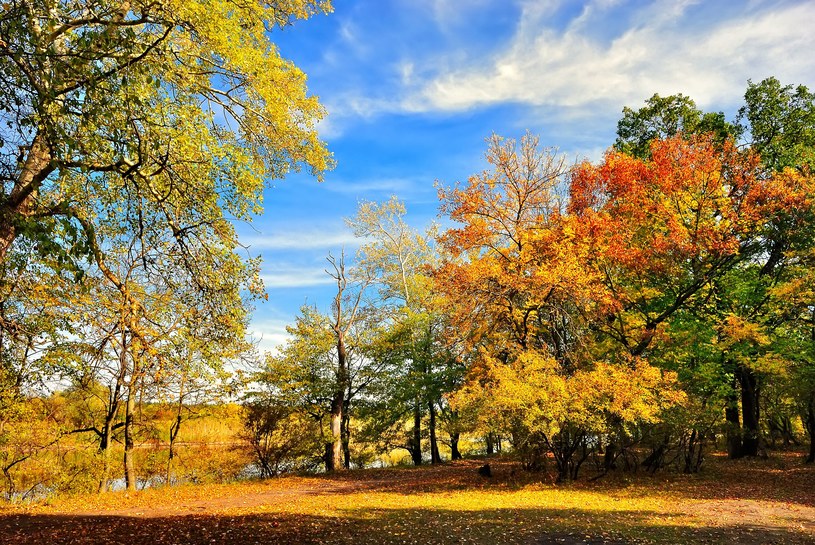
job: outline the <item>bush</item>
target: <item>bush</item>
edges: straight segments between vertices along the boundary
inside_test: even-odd
[[[284,471],[289,471],[314,468],[322,462],[321,458],[323,445],[319,424],[313,419],[298,412],[292,408],[273,401],[267,402],[258,400],[248,403],[244,428],[245,438],[253,449],[255,460],[262,477],[276,476]]]

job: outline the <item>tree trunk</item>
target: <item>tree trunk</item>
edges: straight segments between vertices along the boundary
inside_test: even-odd
[[[806,460],[806,463],[815,463],[815,392],[810,392],[809,402],[807,408],[807,414],[806,425],[810,441],[810,445],[809,454]]]
[[[176,406],[176,418],[169,431],[169,447],[166,478],[166,483],[170,485],[172,477],[172,468],[175,455],[175,442],[179,434],[183,419],[183,413],[185,393],[186,375],[183,375],[179,384],[178,399]]]
[[[100,450],[102,457],[102,473],[100,479],[98,490],[100,494],[108,491],[108,485],[110,478],[110,436],[112,432],[112,426],[110,421],[105,423],[103,431],[103,436],[100,442]]]
[[[117,384],[116,388],[110,397],[110,407],[106,414],[101,436],[99,450],[102,456],[102,472],[98,489],[99,493],[103,493],[108,491],[110,476],[110,455],[111,451],[110,447],[114,426],[114,422],[118,413],[119,407],[119,385]]]
[[[136,490],[136,483],[135,466],[133,457],[134,451],[133,427],[135,407],[135,395],[132,384],[128,389],[126,402],[124,434],[125,439],[124,464],[126,487],[128,491]]]
[[[410,450],[413,463],[416,466],[420,466],[422,463],[421,436],[421,419],[422,415],[421,408],[421,404],[417,401],[414,406],[414,412],[413,416],[414,418],[411,442],[411,448]]]
[[[350,442],[350,417],[348,409],[349,403],[347,399],[343,410],[342,427],[342,440],[344,469],[350,469],[351,465]]]
[[[431,452],[431,464],[437,464],[442,463],[442,460],[440,456],[436,432],[436,410],[434,402],[430,401],[428,405],[429,411],[429,429]]]
[[[613,441],[608,443],[605,447],[603,462],[604,472],[608,472],[616,468],[616,461],[618,453],[617,445]],[[646,462],[648,461],[646,458]]]
[[[324,448],[323,459],[325,464],[325,468],[326,472],[331,472],[335,470],[333,465],[334,461],[333,456],[333,442],[327,442],[324,444]]]
[[[109,393],[109,407],[105,417],[105,421],[103,429],[103,434],[100,440],[100,448],[103,458],[103,471],[100,479],[99,492],[101,493],[105,492],[109,489],[110,473],[110,463],[111,451],[110,447],[113,439],[113,432],[116,427],[114,423],[117,418],[121,403],[121,393],[125,383],[125,378],[128,370],[127,357],[128,351],[126,347],[128,346],[127,333],[123,330],[121,339],[122,347],[119,356],[119,368],[115,385]]]
[[[727,445],[728,457],[731,459],[736,459],[742,457],[742,439],[740,423],[738,397],[737,393],[738,383],[738,379],[735,373],[734,373],[730,392],[727,399],[727,405],[725,409]]]
[[[697,454],[696,450],[697,444],[697,439],[698,435],[695,428],[687,439],[687,444],[684,450],[684,462],[683,473],[688,474],[695,473],[697,469],[696,466]],[[701,451],[701,443],[699,447]]]
[[[175,455],[174,444],[175,446],[175,441],[179,433],[182,422],[181,405],[179,405],[179,409],[175,421],[171,426],[169,436],[169,442],[168,457],[166,477],[166,483],[170,485],[172,478],[172,468]]]
[[[742,447],[742,455],[754,457],[759,455],[760,438],[759,417],[760,418],[758,388],[757,379],[753,371],[741,365],[738,371],[739,381],[741,385],[742,415],[743,426]]]
[[[459,450],[459,445],[460,433],[456,432],[450,434],[451,460],[459,460],[463,458]]]
[[[344,461],[342,428],[346,389],[348,380],[347,361],[347,355],[343,331],[337,331],[337,364],[335,392],[332,399],[330,419],[331,441],[331,451],[326,460],[326,471],[338,471],[344,469]]]
[[[495,451],[494,436],[493,432],[489,432],[486,437],[486,453],[489,457],[489,455],[493,455]]]
[[[3,262],[8,250],[13,243],[17,235],[17,220],[21,217],[26,217],[31,215],[37,192],[42,183],[55,169],[51,162],[51,153],[44,134],[39,130],[33,140],[22,163],[22,167],[13,187],[10,193],[3,203],[0,203],[0,262]]]
[[[344,468],[342,441],[342,429],[343,407],[344,396],[343,392],[338,392],[333,398],[331,407],[330,424],[331,435],[330,452],[326,467],[327,471],[337,471]]]

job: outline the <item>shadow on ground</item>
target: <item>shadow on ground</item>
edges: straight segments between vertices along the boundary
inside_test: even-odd
[[[472,489],[518,489],[536,483],[599,492],[616,492],[630,489],[631,485],[644,487],[649,495],[660,489],[672,494],[694,499],[715,500],[738,499],[794,503],[815,508],[815,465],[804,465],[799,453],[777,453],[770,460],[756,459],[728,460],[720,456],[711,459],[698,474],[687,475],[670,470],[661,470],[653,474],[646,471],[614,471],[597,480],[590,480],[598,475],[587,466],[579,481],[555,485],[553,471],[529,472],[522,470],[519,463],[508,458],[466,460],[435,466],[356,471],[317,476],[331,488],[319,492],[325,494],[343,494],[351,490],[359,492],[365,490],[413,495],[418,492],[431,493]],[[485,478],[478,475],[478,468],[487,462],[492,466],[493,478]]]
[[[655,513],[647,511],[601,513],[576,509],[496,509],[476,511],[421,509],[349,509],[343,517],[266,514],[253,514],[233,516],[207,514],[165,517],[92,516],[19,514],[0,516],[0,543],[7,545],[32,544],[76,544],[127,543],[131,545],[208,544],[352,544],[356,545],[393,544],[523,544],[534,545],[557,544],[679,544],[815,544],[815,534],[787,529],[756,527],[744,524],[708,528],[674,525],[658,520]]]

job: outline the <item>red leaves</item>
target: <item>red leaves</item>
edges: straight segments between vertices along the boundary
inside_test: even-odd
[[[609,152],[600,165],[582,164],[573,174],[570,189],[570,212],[581,218],[584,226],[583,236],[592,240],[602,260],[646,273],[662,275],[679,274],[687,265],[704,267],[708,262],[739,253],[761,236],[780,213],[798,208],[805,204],[808,183],[791,171],[770,177],[765,175],[755,154],[738,150],[732,143],[718,145],[705,138],[686,139],[681,136],[652,142],[652,159],[642,160],[617,152]]]
[[[718,143],[707,137],[676,137],[652,142],[651,159],[640,159],[610,150],[600,164],[584,163],[571,170],[567,207],[560,201],[556,183],[564,172],[548,151],[536,151],[537,141],[527,136],[518,150],[513,142],[494,138],[487,158],[495,169],[471,178],[466,186],[440,192],[444,211],[462,226],[447,231],[441,238],[451,257],[435,276],[441,292],[445,293],[461,327],[477,322],[482,332],[503,330],[503,337],[525,348],[532,327],[548,327],[541,322],[549,311],[567,309],[571,316],[596,321],[633,353],[640,353],[651,341],[655,328],[711,281],[741,261],[760,254],[776,232],[790,233],[790,226],[811,216],[813,180],[796,172],[768,173],[755,153],[738,149],[732,142]]]

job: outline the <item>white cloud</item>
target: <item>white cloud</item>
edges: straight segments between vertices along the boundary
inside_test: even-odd
[[[403,61],[397,64],[398,68],[401,75],[401,80],[403,85],[409,86],[412,83],[415,67],[414,63],[409,61]]]
[[[255,251],[272,250],[306,250],[350,248],[359,246],[360,241],[342,225],[311,226],[307,227],[290,225],[280,229],[281,231],[266,235],[259,234],[241,237],[242,244]]]
[[[268,352],[274,352],[290,338],[286,330],[287,322],[283,320],[270,319],[264,320],[253,320],[250,330],[250,336],[257,344],[258,351],[261,353]]]
[[[280,266],[276,266],[272,269],[267,269],[260,275],[267,289],[295,288],[326,285],[329,285],[335,282],[326,272],[324,268],[314,267]]]
[[[815,19],[815,3],[805,3],[742,14],[738,17],[711,23],[693,20],[691,7],[693,3],[662,0],[654,3],[624,30],[610,40],[600,37],[600,30],[613,7],[609,2],[598,2],[586,9],[563,30],[547,28],[546,18],[551,6],[534,3],[526,4],[515,37],[510,45],[487,62],[481,59],[455,71],[437,74],[404,100],[401,106],[408,111],[457,111],[500,103],[513,102],[536,106],[576,107],[595,104],[616,105],[637,103],[655,92],[666,94],[681,92],[693,97],[699,105],[739,102],[748,78],[756,81],[775,74],[782,82],[807,83],[815,71],[815,37],[808,22]]]
[[[406,0],[411,7],[422,11],[431,13],[433,22],[440,28],[447,31],[453,30],[457,24],[466,24],[468,17],[471,13],[491,4],[506,4],[508,0],[467,0],[465,3],[460,0]]]

